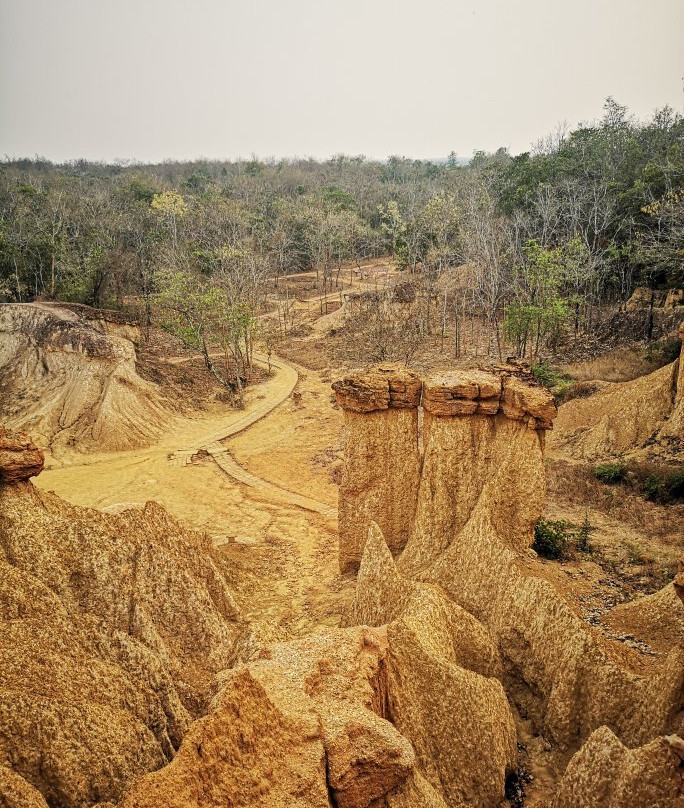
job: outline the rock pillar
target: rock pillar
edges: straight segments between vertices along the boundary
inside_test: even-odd
[[[358,570],[371,521],[376,522],[382,531],[389,548],[395,556],[404,548],[411,532],[415,511],[420,471],[420,459],[418,443],[418,407],[421,396],[422,382],[416,374],[398,367],[380,367],[369,371],[349,375],[333,384],[337,402],[345,410],[344,467],[339,496],[339,562],[342,573]]]
[[[424,455],[413,531],[400,562],[406,571],[416,572],[429,566],[455,541],[480,503],[484,502],[492,525],[510,547],[519,551],[531,546],[533,538],[533,528],[543,509],[546,488],[543,461],[544,430],[550,428],[556,409],[551,395],[543,388],[531,386],[515,376],[478,371],[453,371],[430,376],[424,381],[423,394],[424,422],[423,429]]]

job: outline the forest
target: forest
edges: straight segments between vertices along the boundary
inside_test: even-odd
[[[284,275],[315,269],[321,299],[339,286],[341,270],[380,256],[390,256],[411,282],[410,305],[399,314],[379,289],[371,302],[372,316],[393,345],[398,334],[416,341],[443,325],[447,310],[457,325],[460,314],[480,318],[489,336],[489,356],[501,355],[504,342],[522,358],[553,350],[568,333],[587,334],[600,307],[623,304],[637,286],[659,291],[681,286],[684,266],[684,118],[670,107],[658,109],[648,121],[636,121],[626,108],[609,97],[599,120],[573,129],[561,125],[523,154],[476,152],[465,165],[454,154],[439,162],[392,157],[383,162],[342,154],[329,159],[167,162],[157,164],[52,163],[44,159],[6,159],[0,166],[0,302],[59,300],[134,311],[148,324],[157,316],[189,345],[204,351],[217,336],[246,352],[266,296]]]

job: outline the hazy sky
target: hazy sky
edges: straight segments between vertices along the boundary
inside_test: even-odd
[[[378,157],[398,154],[412,157],[469,156],[476,147],[491,150],[503,145],[519,153],[565,118],[571,125],[599,117],[605,97],[610,94],[642,118],[667,102],[681,111],[684,105],[684,0],[312,0],[0,0],[0,156],[45,156],[51,159],[173,158],[258,156],[328,156],[340,152]]]

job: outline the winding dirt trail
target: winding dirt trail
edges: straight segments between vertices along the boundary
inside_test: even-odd
[[[328,371],[317,371],[272,358],[273,375],[245,391],[245,410],[237,411],[224,406],[191,417],[178,416],[155,444],[142,449],[104,453],[80,454],[76,452],[49,458],[46,469],[36,480],[37,487],[52,491],[76,505],[113,511],[140,506],[153,499],[188,527],[207,533],[230,562],[235,590],[246,618],[250,621],[257,636],[265,642],[281,641],[309,633],[321,625],[339,625],[341,614],[353,595],[353,582],[340,576],[337,560],[337,479],[341,458],[339,440],[343,417],[332,401]],[[342,318],[344,310],[305,319],[314,325],[312,337],[322,336]],[[167,357],[171,365],[186,361],[187,357]],[[259,364],[268,364],[268,358],[262,354],[254,355]]]
[[[330,384],[315,373],[272,358],[273,375],[246,391],[244,411],[224,409],[191,417],[178,417],[156,444],[144,449],[110,453],[76,454],[49,459],[47,468],[36,480],[37,487],[53,491],[73,504],[115,512],[154,500],[189,527],[207,533],[228,558],[235,575],[234,585],[246,618],[253,624],[256,636],[267,643],[304,635],[322,624],[339,625],[341,603],[350,597],[350,584],[340,578],[337,563],[337,487],[329,480],[328,466],[315,461],[320,454],[327,461],[329,451],[338,445],[341,414],[330,405]],[[301,395],[293,400],[295,384]]]
[[[334,520],[337,518],[337,509],[312,498],[298,494],[269,482],[249,472],[240,465],[222,442],[242,432],[269,414],[290,396],[297,384],[299,377],[297,370],[290,364],[281,359],[271,356],[270,365],[276,376],[264,398],[258,404],[249,407],[235,418],[229,418],[221,428],[194,440],[191,445],[177,450],[169,458],[172,464],[181,468],[191,463],[193,458],[202,453],[208,454],[216,463],[220,469],[230,477],[240,483],[268,494],[285,504],[315,512]],[[254,360],[267,367],[269,363],[268,356],[255,352]]]

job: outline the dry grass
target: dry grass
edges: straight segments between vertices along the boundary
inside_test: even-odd
[[[300,365],[311,370],[318,371],[326,370],[329,366],[330,360],[328,353],[326,344],[320,341],[312,341],[291,339],[286,343],[282,344],[279,348],[278,353],[285,359]]]
[[[601,513],[613,521],[618,521],[638,534],[645,548],[667,565],[671,564],[682,554],[682,535],[681,528],[684,523],[684,504],[661,505],[647,500],[629,485],[607,485],[596,479],[591,466],[574,464],[559,459],[547,462],[547,478],[549,502],[560,511],[579,511],[587,508],[593,512]]]
[[[679,354],[680,344],[677,339],[664,339],[645,346],[632,345],[615,348],[594,359],[571,363],[561,366],[561,370],[577,382],[591,381],[626,382],[653,372],[675,360]]]
[[[656,370],[660,365],[655,359],[647,359],[643,348],[634,346],[616,348],[595,359],[561,366],[561,370],[574,380],[582,382],[591,381],[623,382],[632,380]]]

